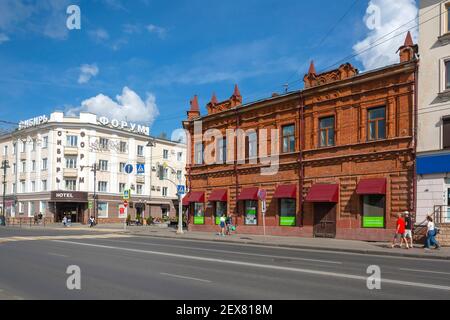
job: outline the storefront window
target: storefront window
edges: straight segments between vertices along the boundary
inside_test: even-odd
[[[385,195],[367,195],[363,197],[363,228],[385,228]]]
[[[283,226],[295,226],[296,224],[296,200],[294,199],[280,199],[280,225]]]
[[[99,202],[98,205],[98,217],[101,218],[108,218],[108,203],[106,202]]]
[[[257,225],[257,215],[258,209],[257,211],[258,203],[259,202],[251,200],[247,200],[246,202],[245,200],[245,224],[248,225]]]
[[[202,225],[205,223],[204,212],[204,204],[202,203],[194,203],[194,224],[198,225]]]
[[[225,202],[216,202],[215,219],[216,226],[220,224],[220,216],[221,218],[223,214],[224,215],[226,216],[227,212],[227,203]]]

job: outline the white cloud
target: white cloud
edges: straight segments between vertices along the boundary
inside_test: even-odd
[[[84,84],[89,82],[91,78],[97,76],[99,72],[99,69],[97,65],[93,64],[94,65],[85,64],[80,67],[80,73],[78,81],[79,84]]]
[[[418,13],[418,9],[415,0],[370,0],[367,12],[364,18],[365,25],[372,25],[375,27],[368,32],[365,39],[355,44],[353,48],[355,53],[366,51],[355,58],[361,62],[366,70],[374,69],[399,62],[399,57],[397,53],[398,48],[403,44],[405,39],[407,30],[411,30],[414,40],[417,41],[418,32],[417,27],[414,28],[417,22],[415,19]],[[367,51],[364,50],[378,44],[379,45]],[[385,41],[393,37],[393,40]],[[381,37],[385,37],[378,41]],[[377,11],[379,9],[379,16]]]
[[[161,39],[165,39],[167,35],[167,29],[151,24],[146,27],[147,29],[150,33],[154,33]]]
[[[2,33],[0,33],[0,44],[1,44],[10,40],[8,36],[6,34]]]
[[[101,42],[109,39],[110,38],[109,33],[105,30],[101,28],[99,28],[95,30],[89,32],[89,34],[92,39],[97,42]]]
[[[80,112],[88,112],[103,116],[106,116],[112,119],[133,121],[151,126],[155,119],[159,114],[159,113],[156,103],[156,99],[154,95],[150,93],[147,93],[147,97],[145,101],[135,92],[127,87],[124,87],[121,95],[116,95],[116,101],[103,94],[98,95],[82,102],[80,107],[72,108],[67,111],[67,114],[72,116],[76,115]]]

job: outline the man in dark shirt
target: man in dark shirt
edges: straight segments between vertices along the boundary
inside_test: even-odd
[[[412,217],[411,217],[409,212],[407,210],[404,214],[405,218],[405,225],[406,225],[405,229],[405,233],[404,235],[406,243],[408,244],[408,238],[410,242],[410,247],[413,248],[413,238],[412,234],[413,228],[413,222]]]

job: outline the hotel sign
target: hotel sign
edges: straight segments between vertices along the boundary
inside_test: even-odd
[[[46,115],[42,115],[34,118],[22,121],[19,122],[19,130],[22,130],[31,127],[37,126],[48,122],[49,120],[47,116]]]
[[[51,202],[88,202],[88,194],[85,192],[73,192],[57,191],[53,191],[51,194]]]
[[[150,129],[149,127],[125,121],[120,121],[116,119],[114,119],[110,120],[109,118],[105,117],[100,117],[98,120],[99,124],[110,127],[123,130],[129,131],[135,133],[149,136],[150,134]]]

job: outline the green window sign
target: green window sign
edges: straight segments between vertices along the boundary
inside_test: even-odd
[[[201,225],[205,224],[204,209],[204,204],[202,203],[194,203],[194,224],[197,225]]]
[[[280,225],[283,226],[296,226],[296,217],[280,217]]]
[[[366,228],[384,228],[384,217],[364,217],[363,220],[363,227]]]
[[[296,200],[294,199],[280,199],[280,226],[289,226],[291,227],[296,226]]]

